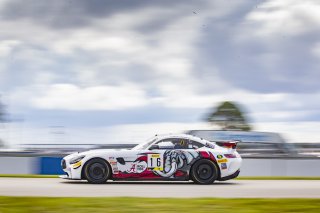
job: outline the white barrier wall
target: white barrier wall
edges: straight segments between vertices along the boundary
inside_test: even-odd
[[[243,159],[240,176],[311,176],[320,176],[320,159],[314,159],[310,160],[304,159]],[[38,157],[0,157],[0,174],[47,174],[40,171],[44,170],[40,168],[40,161]],[[54,167],[49,161],[42,161],[44,165],[41,167]]]
[[[240,176],[320,176],[320,159],[310,159],[312,160],[306,159],[243,159],[243,164],[241,168]]]

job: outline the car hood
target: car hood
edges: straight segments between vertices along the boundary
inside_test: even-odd
[[[111,153],[122,151],[131,151],[127,149],[93,149],[95,150],[90,150],[82,152],[78,152],[72,153],[64,157],[66,159],[70,159],[74,157],[76,157],[82,155],[88,156],[89,155],[94,154]]]

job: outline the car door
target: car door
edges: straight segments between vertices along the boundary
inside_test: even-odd
[[[148,151],[147,164],[147,168],[160,178],[165,179],[178,179],[185,180],[188,176],[188,168],[185,166],[191,161],[187,161],[191,158],[193,159],[193,155],[189,154],[188,146],[189,140],[182,138],[166,138],[156,143],[152,149]]]
[[[113,173],[113,177],[116,179],[124,179],[137,178],[137,174],[143,171],[141,171],[143,167],[143,162],[139,162],[138,163],[137,158],[139,151],[135,150],[125,150],[114,153],[109,159],[108,159],[112,169]],[[144,167],[146,168],[146,164]]]
[[[166,178],[157,174],[164,171],[164,154],[169,150],[173,150],[174,146],[170,139],[163,139],[154,144],[155,146],[152,147],[150,146],[143,150],[135,151],[129,152],[131,151],[126,152],[121,159],[117,158],[118,166],[120,162],[119,170],[122,175],[117,175],[120,177],[124,177],[127,179],[133,178],[134,179],[159,179]]]
[[[174,138],[169,141],[173,144],[173,149],[165,149],[161,156],[163,161],[164,161],[163,166],[163,170],[155,171],[155,173],[164,178],[167,178],[179,180],[187,180],[189,177],[189,172],[191,167],[195,161],[201,158],[200,152],[196,150],[204,146],[203,144],[195,141],[192,141],[186,138]]]

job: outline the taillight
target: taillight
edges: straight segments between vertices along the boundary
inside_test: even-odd
[[[236,149],[237,145],[237,142],[225,142],[221,145],[227,148],[229,148]]]
[[[234,154],[225,154],[223,155],[227,158],[236,158],[238,157]]]

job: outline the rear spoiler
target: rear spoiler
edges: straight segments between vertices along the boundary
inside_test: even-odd
[[[242,141],[239,140],[233,140],[235,141],[223,142],[218,142],[217,144],[223,147],[227,148],[236,149],[238,143]]]

